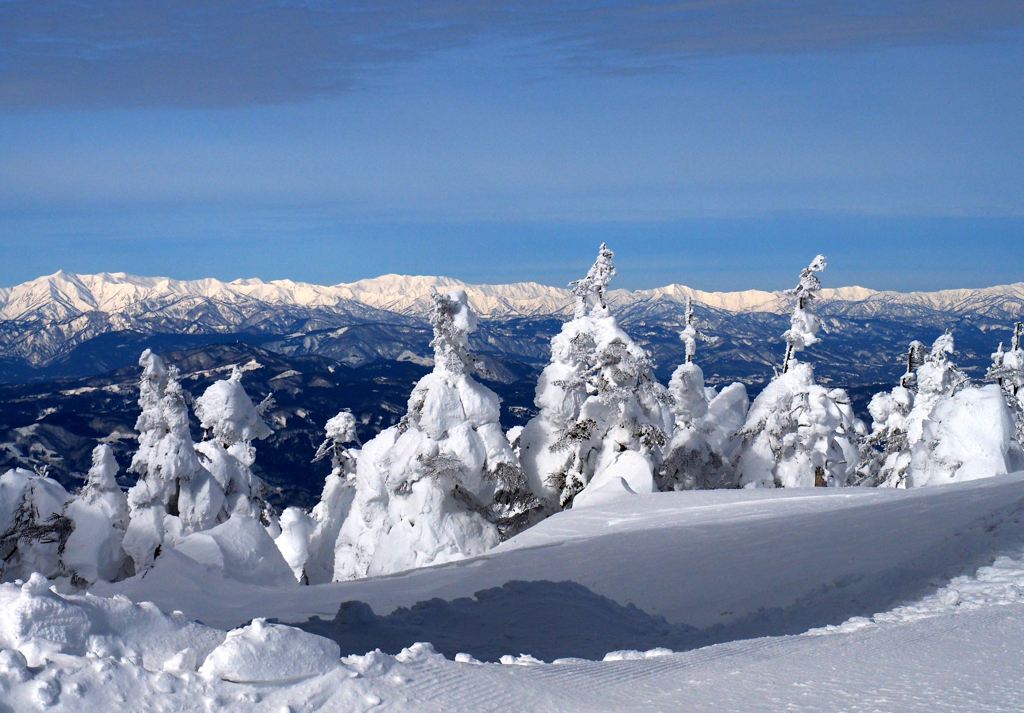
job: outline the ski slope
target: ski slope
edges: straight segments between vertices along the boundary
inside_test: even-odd
[[[1024,696],[1024,661],[1018,651],[1024,628],[1024,473],[914,491],[879,489],[697,492],[657,494],[562,513],[480,557],[376,579],[309,587],[262,588],[234,583],[175,554],[144,576],[94,590],[92,595],[57,595],[37,582],[0,588],[0,710],[303,711],[1018,711]],[[255,616],[296,623],[335,642],[273,622],[247,624]]]

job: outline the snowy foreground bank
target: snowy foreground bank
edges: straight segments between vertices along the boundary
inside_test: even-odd
[[[161,558],[145,576],[95,587],[92,595],[56,595],[42,579],[0,586],[0,711],[51,710],[485,711],[646,710],[1018,710],[1024,697],[1024,661],[1018,651],[1024,628],[1024,473],[935,488],[680,492],[648,495],[562,512],[480,557],[380,578],[305,587],[261,587],[234,582],[177,554]],[[267,616],[323,635],[253,618]]]

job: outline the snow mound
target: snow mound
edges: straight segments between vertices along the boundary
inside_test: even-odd
[[[201,564],[220,570],[225,577],[244,583],[279,586],[291,586],[297,583],[293,572],[279,549],[264,527],[259,522],[245,515],[235,515],[220,525],[185,537],[173,549]],[[160,567],[165,564],[159,557],[155,566]]]
[[[922,425],[922,437],[914,446],[909,479],[914,487],[971,480],[1005,474],[1024,468],[1024,455],[1015,439],[1015,426],[1011,412],[1007,409],[999,387],[993,384],[980,388],[966,388],[954,394],[939,399]]]
[[[180,651],[190,647],[200,658],[215,648],[224,637],[224,633],[193,623],[180,614],[164,615],[151,603],[134,604],[124,597],[105,598],[88,595],[61,595],[49,588],[49,584],[41,575],[35,574],[23,585],[0,584],[0,647],[18,651],[33,666],[38,666],[58,655],[138,658],[143,666],[155,670]]]
[[[661,657],[671,655],[675,652],[666,648],[656,648],[646,651],[627,650],[610,652],[604,656],[603,661],[623,661],[642,660]]]
[[[650,493],[656,491],[650,460],[636,451],[623,451],[615,456],[608,466],[596,476],[590,483],[573,501],[573,507],[589,507],[610,502],[631,495]]]
[[[208,656],[198,671],[204,676],[234,682],[287,682],[324,674],[341,665],[339,645],[330,640],[289,626],[270,623],[259,617],[248,626],[229,632],[224,642]]]

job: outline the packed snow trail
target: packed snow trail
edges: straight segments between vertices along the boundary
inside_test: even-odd
[[[888,610],[932,593],[951,577],[975,571],[997,554],[1016,551],[1024,541],[1024,473],[941,487],[915,490],[869,489],[826,489],[682,492],[640,496],[605,507],[579,508],[556,515],[483,556],[385,577],[308,587],[274,588],[238,584],[169,551],[145,577],[93,588],[96,594],[124,593],[134,601],[153,601],[164,611],[182,610],[189,617],[226,630],[264,615],[286,622],[304,622],[313,615],[330,621],[344,601],[366,602],[378,615],[437,598],[450,601],[511,582],[574,582],[623,606],[633,604],[646,614],[700,630],[688,646],[772,635],[790,634]],[[531,631],[519,632],[524,653],[533,653],[523,637],[534,636],[534,648],[548,659],[559,656],[557,630],[541,618]],[[498,646],[504,638],[500,621],[464,640],[465,646]],[[366,651],[342,645],[343,654]],[[518,605],[530,606],[530,590]]]

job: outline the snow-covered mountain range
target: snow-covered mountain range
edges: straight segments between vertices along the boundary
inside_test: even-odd
[[[248,305],[259,304],[306,309],[323,309],[355,316],[372,317],[374,309],[414,317],[423,317],[429,312],[431,290],[464,289],[474,310],[484,318],[530,317],[566,314],[572,301],[571,290],[527,282],[498,285],[472,285],[449,277],[392,275],[329,286],[283,280],[240,279],[228,283],[214,279],[183,281],[160,277],[142,277],[120,273],[81,275],[61,271],[9,288],[0,288],[0,319],[13,321],[64,320],[95,312],[126,318],[161,310],[172,316],[186,313],[188,306],[203,302],[235,307],[244,314]],[[1024,311],[1024,282],[987,288],[901,293],[853,286],[822,290],[823,301],[856,304],[865,316],[888,310],[926,309],[945,312],[982,314],[1001,319]],[[609,301],[618,308],[660,301],[681,303],[690,297],[695,303],[724,311],[784,313],[792,302],[784,291],[707,292],[676,284],[645,290],[612,290]]]
[[[210,279],[187,281],[112,273],[78,275],[63,271],[9,288],[0,288],[0,357],[40,368],[92,339],[111,332],[145,334],[274,334],[281,342],[272,346],[283,353],[326,353],[318,346],[326,342],[345,361],[361,363],[376,357],[398,358],[403,335],[392,332],[424,328],[432,290],[464,289],[474,310],[487,321],[563,318],[568,312],[572,299],[570,290],[533,283],[472,285],[447,277],[388,275],[347,284],[322,286],[285,280],[265,282],[256,278],[226,282]],[[904,293],[849,287],[822,290],[821,314],[850,319],[898,319],[938,325],[939,319],[969,317],[995,327],[1024,315],[1024,283],[986,288]],[[675,321],[688,297],[706,314],[726,319],[732,316],[784,315],[792,300],[782,291],[703,292],[678,284],[647,290],[613,290],[609,301],[626,322]],[[385,342],[393,346],[374,350],[373,345]]]

